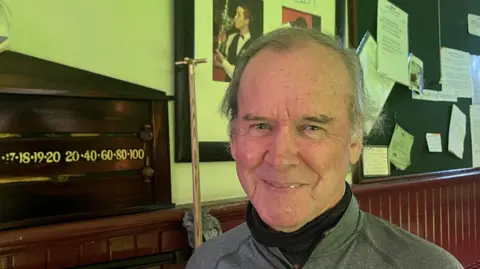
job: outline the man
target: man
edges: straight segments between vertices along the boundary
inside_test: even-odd
[[[354,51],[344,48],[336,39],[310,29],[296,28],[281,28],[256,40],[237,63],[234,75],[223,101],[223,110],[230,120],[231,152],[236,162],[237,174],[250,202],[247,207],[246,223],[208,241],[195,251],[188,264],[187,269],[217,268],[221,269],[232,268],[377,269],[408,269],[412,268],[429,269],[454,269],[462,267],[454,257],[442,249],[388,222],[361,211],[345,179],[350,167],[358,161],[362,147],[364,118],[370,113],[366,109],[361,66]]]
[[[234,18],[234,26],[237,32],[228,36],[226,43],[225,56],[218,50],[215,51],[215,65],[223,68],[227,76],[225,81],[230,81],[234,71],[235,65],[237,61],[238,57],[244,50],[248,48],[252,41],[250,31],[250,26],[252,19],[251,11],[244,3],[236,7],[236,14]]]

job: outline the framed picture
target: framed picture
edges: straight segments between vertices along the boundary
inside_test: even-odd
[[[346,0],[326,1],[268,0],[174,0],[174,61],[181,61],[186,57],[198,59],[207,58],[207,63],[197,65],[195,72],[195,81],[197,108],[197,121],[200,161],[206,162],[229,161],[233,160],[229,151],[228,121],[220,115],[220,104],[233,72],[237,58],[257,38],[265,33],[281,27],[306,27],[343,37],[345,32],[345,20]],[[177,66],[175,70],[175,143],[175,162],[191,162],[190,117],[188,75],[188,66]]]
[[[347,4],[348,14],[348,40],[351,45],[355,48],[359,47],[360,42],[358,34],[358,25],[357,14],[358,10],[357,5],[357,0],[345,0],[347,1],[346,6]]]
[[[282,22],[283,26],[288,27],[299,27],[306,28],[321,29],[321,17],[317,15],[304,12],[300,11],[290,8],[286,7],[282,7]]]

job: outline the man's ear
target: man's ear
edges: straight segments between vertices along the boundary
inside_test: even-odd
[[[363,136],[361,136],[355,135],[351,142],[350,147],[350,163],[353,164],[357,163],[360,158],[362,150],[363,144]]]
[[[236,160],[236,144],[233,136],[232,138],[231,136],[230,141],[230,152],[232,156],[233,159]]]

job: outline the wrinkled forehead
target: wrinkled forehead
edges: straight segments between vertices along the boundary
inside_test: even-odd
[[[243,106],[281,103],[285,106],[293,105],[298,106],[304,105],[310,107],[314,106],[339,105],[348,106],[348,99],[352,88],[347,68],[342,57],[339,53],[328,47],[314,44],[306,44],[293,49],[282,50],[266,48],[257,53],[248,63],[240,80],[239,95],[239,110]]]

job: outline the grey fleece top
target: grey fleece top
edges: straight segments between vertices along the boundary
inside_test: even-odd
[[[337,225],[326,233],[324,237],[313,252],[303,269],[409,269],[413,268],[424,269],[460,269],[464,267],[449,253],[441,248],[390,223],[360,210],[357,200],[352,196],[352,201]],[[246,268],[251,269],[255,268],[284,269],[293,267],[277,248],[268,248],[258,243],[252,236],[245,223],[229,231],[204,243],[200,248],[196,250],[188,262],[186,269],[229,269]]]

